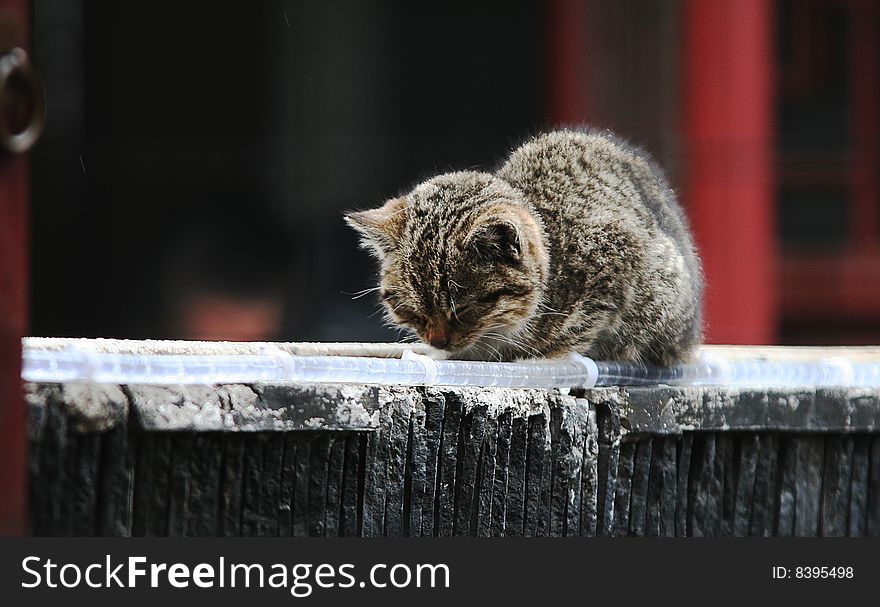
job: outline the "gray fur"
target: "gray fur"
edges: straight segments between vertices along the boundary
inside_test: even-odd
[[[686,361],[701,338],[702,273],[685,218],[661,171],[643,153],[604,131],[561,130],[540,135],[513,151],[506,163],[494,174],[469,171],[439,175],[377,209],[347,215],[347,221],[362,234],[365,246],[381,260],[380,292],[392,322],[413,330],[422,340],[461,358],[507,360],[539,356],[558,356],[574,350],[598,359],[653,363],[666,366]]]

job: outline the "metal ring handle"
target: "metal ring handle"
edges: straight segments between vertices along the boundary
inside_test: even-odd
[[[39,138],[44,128],[46,115],[45,94],[41,83],[29,60],[26,52],[20,48],[13,48],[0,58],[0,108],[5,108],[9,106],[10,84],[15,78],[19,78],[27,88],[31,98],[32,104],[30,121],[24,129],[15,133],[10,131],[7,121],[0,115],[0,148],[10,153],[21,153],[29,150]]]

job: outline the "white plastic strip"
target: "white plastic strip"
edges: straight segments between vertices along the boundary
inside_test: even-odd
[[[99,352],[83,343],[63,350],[24,347],[22,378],[28,381],[54,383],[85,381],[119,384],[210,384],[276,382],[379,384],[388,385],[427,385],[526,388],[561,388],[618,385],[720,385],[749,388],[806,386],[811,387],[847,386],[880,387],[880,362],[854,362],[838,357],[822,361],[798,362],[756,360],[730,361],[716,357],[705,357],[692,364],[666,369],[634,364],[592,360],[579,354],[561,359],[538,359],[512,363],[436,360],[414,353],[405,354],[401,359],[351,356],[295,356],[274,347],[255,354],[216,355],[192,354],[140,354]]]
[[[85,379],[95,379],[99,374],[101,365],[101,361],[96,350],[87,342],[83,343],[71,343],[67,349],[72,355],[80,357],[82,361],[82,374]]]
[[[578,387],[589,388],[595,387],[599,377],[599,371],[596,362],[590,358],[586,357],[574,352],[569,354],[569,359],[579,364],[584,368],[585,374],[585,381]]]
[[[261,350],[261,354],[275,359],[284,370],[284,379],[292,379],[296,377],[296,360],[291,354],[276,347],[266,347]]]
[[[402,360],[406,361],[410,361],[410,360],[419,362],[424,367],[424,379],[422,383],[427,386],[436,385],[438,373],[435,361],[426,355],[416,353],[411,350],[405,350],[402,354]]]

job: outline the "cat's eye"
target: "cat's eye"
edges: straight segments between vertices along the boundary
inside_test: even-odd
[[[420,327],[424,325],[424,321],[422,315],[407,306],[399,306],[393,310],[394,314],[398,317],[405,323],[416,327]]]
[[[511,297],[522,296],[528,293],[529,289],[521,289],[508,287],[492,291],[482,296],[477,300],[481,303],[495,303],[503,297]]]
[[[488,293],[480,297],[478,300],[481,303],[493,303],[501,299],[508,292],[505,290],[497,290]]]

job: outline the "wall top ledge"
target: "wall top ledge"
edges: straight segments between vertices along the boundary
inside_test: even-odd
[[[31,433],[39,432],[53,410],[61,409],[79,433],[103,432],[134,419],[138,429],[148,432],[361,431],[378,430],[394,407],[425,408],[432,402],[453,403],[465,412],[482,406],[494,417],[509,410],[516,416],[529,416],[554,408],[596,408],[619,417],[624,432],[661,435],[697,431],[876,432],[880,429],[880,390],[859,388],[787,389],[764,388],[749,390],[714,387],[686,388],[662,386],[630,388],[599,388],[571,392],[538,389],[413,387],[316,384],[234,384],[211,386],[154,386],[81,383],[53,384],[25,383]]]

